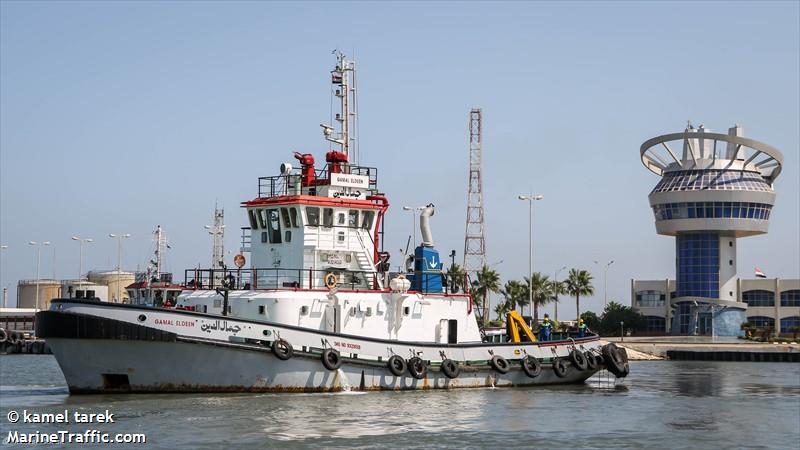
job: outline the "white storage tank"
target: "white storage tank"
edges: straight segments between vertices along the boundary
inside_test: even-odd
[[[87,276],[90,282],[107,286],[108,297],[107,301],[116,303],[123,302],[129,302],[129,295],[127,291],[127,286],[135,282],[135,274],[131,272],[112,270],[107,271],[90,271]]]
[[[51,299],[61,297],[61,282],[57,280],[42,279],[40,280],[19,280],[17,288],[17,308],[49,309]],[[38,306],[37,303],[37,287],[38,289]]]

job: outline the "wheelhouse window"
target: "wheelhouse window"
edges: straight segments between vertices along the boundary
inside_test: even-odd
[[[364,211],[362,214],[362,228],[369,230],[372,226],[374,218],[374,211]]]
[[[291,226],[294,228],[298,228],[298,215],[297,210],[294,206],[289,210],[291,222]]]
[[[259,224],[259,227],[263,229],[267,229],[267,210],[263,209],[258,209],[257,212]]]
[[[348,215],[348,227],[351,228],[357,228],[359,223],[359,211],[357,210],[349,210]]]
[[[252,209],[251,208],[248,212],[249,224],[250,222],[251,229],[255,230],[259,229],[256,216],[256,211]]]
[[[281,243],[281,226],[279,217],[279,213],[277,209],[268,209],[267,212],[269,238],[270,242],[274,244]]]
[[[337,225],[344,226],[346,221],[345,217],[345,213],[341,212],[337,214]]]
[[[290,228],[291,224],[289,216],[289,212],[288,208],[280,208],[281,217],[283,221],[283,226],[286,228]]]
[[[307,225],[312,226],[319,226],[319,216],[320,212],[318,207],[305,207],[306,215],[306,219]]]
[[[333,209],[331,208],[324,208],[323,213],[323,226],[329,228],[333,226]]]

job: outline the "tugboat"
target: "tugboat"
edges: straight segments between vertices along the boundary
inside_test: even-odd
[[[312,153],[293,153],[299,168],[283,163],[279,175],[258,178],[258,196],[242,203],[250,225],[243,237],[243,253],[250,253],[250,267],[242,253],[234,258],[236,268],[186,269],[183,288],[173,307],[156,304],[117,304],[81,299],[54,299],[50,310],[36,313],[36,333],[47,340],[73,394],[112,392],[310,392],[352,390],[402,390],[444,388],[525,386],[583,382],[603,368],[621,378],[629,373],[626,353],[612,344],[602,346],[598,335],[554,334],[551,340],[541,342],[519,315],[509,315],[507,342],[491,342],[482,335],[467,279],[454,280],[444,271],[429,224],[435,210],[431,204],[419,213],[423,242],[414,250],[412,270],[405,273],[390,273],[389,254],[382,251],[384,218],[390,202],[379,189],[377,168],[358,165],[358,148],[352,136],[355,125],[355,63],[337,51],[337,62],[330,75],[341,110],[335,117],[337,127],[321,124],[325,138],[332,145],[320,170]]]

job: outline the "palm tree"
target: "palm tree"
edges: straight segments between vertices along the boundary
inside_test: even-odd
[[[576,317],[580,318],[580,295],[587,296],[594,294],[594,288],[592,284],[593,277],[587,270],[571,269],[570,270],[568,278],[564,281],[564,285],[568,294],[576,297],[576,307],[577,313]]]
[[[450,292],[455,293],[463,291],[465,283],[465,273],[463,267],[455,263],[453,263],[450,267],[447,272],[447,277],[450,284],[449,288]]]
[[[489,318],[489,294],[499,292],[500,288],[500,282],[498,273],[494,270],[487,266],[483,266],[477,273],[477,280],[472,282],[473,300],[476,300],[476,303],[483,308],[483,315],[484,323],[488,322]]]
[[[533,319],[534,323],[538,322],[538,315],[539,307],[551,301],[553,296],[552,289],[552,284],[547,275],[544,275],[539,272],[534,272],[532,279]],[[525,280],[526,286],[530,286],[530,279],[526,277]]]
[[[515,310],[519,307],[522,308],[528,304],[528,291],[526,285],[516,280],[509,280],[500,291],[500,294],[504,297],[506,305],[507,305],[506,312]]]
[[[510,306],[512,306],[507,302],[499,302],[495,307],[495,312],[497,315],[497,320],[503,320],[503,317],[511,310]]]

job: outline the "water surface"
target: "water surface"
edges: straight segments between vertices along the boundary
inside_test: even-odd
[[[581,385],[512,389],[464,389],[448,391],[311,394],[166,394],[69,396],[57,364],[51,355],[0,355],[0,420],[3,443],[9,430],[50,432],[67,429],[83,433],[87,425],[8,424],[7,411],[24,409],[40,413],[69,411],[102,412],[108,408],[115,416],[115,424],[97,424],[92,427],[110,433],[147,433],[147,448],[381,448],[662,448],[797,448],[800,441],[800,364],[653,361],[632,363],[631,376],[615,386],[612,380],[594,378]]]

